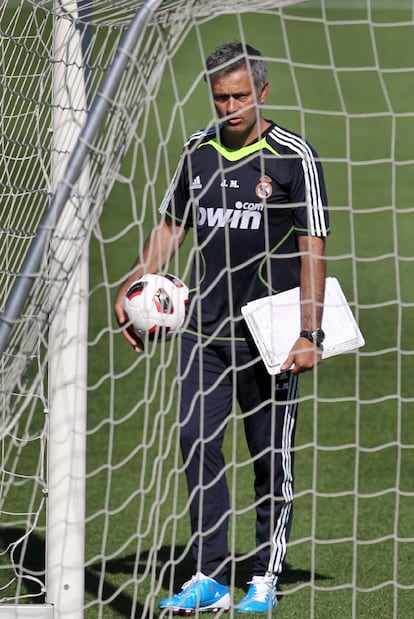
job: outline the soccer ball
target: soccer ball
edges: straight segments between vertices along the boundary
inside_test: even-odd
[[[178,278],[170,274],[155,274],[149,273],[134,281],[128,289],[124,298],[124,308],[133,327],[138,336],[153,335],[160,329],[169,334],[178,331],[182,326],[185,320],[188,301],[188,287]]]

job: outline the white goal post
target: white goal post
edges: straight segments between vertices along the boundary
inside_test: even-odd
[[[409,414],[414,398],[410,380],[414,347],[410,326],[414,308],[410,222],[413,212],[409,188],[414,160],[406,145],[414,135],[414,114],[406,102],[413,81],[414,69],[403,52],[412,41],[414,10],[411,0],[397,0],[391,9],[383,0],[190,0],[117,0],[9,0],[0,6],[2,84],[0,175],[2,193],[0,211],[0,618],[160,617],[158,600],[186,580],[190,545],[186,495],[177,441],[176,402],[176,341],[151,344],[142,356],[133,355],[120,335],[112,310],[115,293],[158,215],[158,208],[185,139],[195,130],[216,122],[203,79],[203,60],[221,41],[238,39],[261,49],[269,64],[271,89],[264,113],[308,138],[316,147],[324,165],[331,205],[333,234],[328,244],[328,271],[340,278],[368,343],[356,353],[324,364],[313,376],[304,377],[297,445],[296,516],[288,557],[287,575],[281,594],[287,618],[299,604],[301,616],[319,617],[322,604],[358,619],[377,613],[379,595],[385,595],[387,617],[404,618],[414,587],[405,569],[414,538],[404,521],[414,505],[414,490],[407,473],[414,459],[414,429]],[[232,495],[230,522],[233,590],[239,589],[254,550],[250,537],[255,500],[251,495],[250,460],[243,448],[236,407],[226,434],[227,474]],[[179,276],[188,279],[193,253],[186,244],[168,268]],[[370,579],[370,550],[377,557],[388,556],[387,567]],[[377,479],[374,466],[388,462]],[[377,326],[392,326],[377,337]],[[339,558],[335,572],[330,552]]]

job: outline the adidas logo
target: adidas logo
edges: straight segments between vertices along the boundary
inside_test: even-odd
[[[193,179],[191,187],[193,189],[200,189],[203,187],[202,185],[200,176],[198,175]]]

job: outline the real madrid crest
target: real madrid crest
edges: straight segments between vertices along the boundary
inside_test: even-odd
[[[271,178],[267,176],[264,176],[260,178],[255,190],[257,196],[261,199],[267,199],[271,197],[273,191],[271,183],[272,182]]]

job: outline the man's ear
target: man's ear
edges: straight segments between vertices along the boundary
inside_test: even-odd
[[[262,104],[265,102],[269,89],[269,82],[267,81],[264,85],[260,94],[259,102]]]

